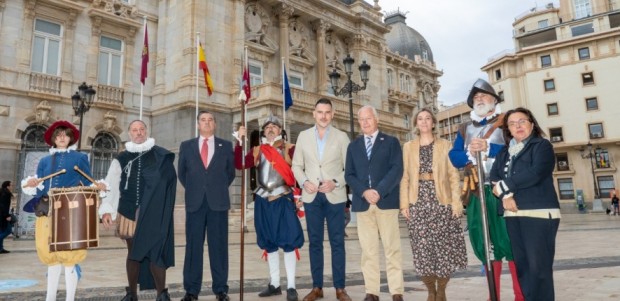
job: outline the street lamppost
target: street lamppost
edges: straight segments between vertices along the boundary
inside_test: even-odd
[[[355,61],[347,53],[347,57],[343,59],[347,81],[345,85],[339,90],[338,87],[338,81],[341,76],[334,67],[333,71],[329,75],[332,88],[335,96],[338,96],[348,94],[349,100],[350,135],[350,139],[353,140],[355,135],[354,131],[353,112],[353,99],[352,94],[366,89],[368,80],[368,72],[370,69],[370,65],[368,65],[364,59],[363,63],[359,67],[361,79],[363,86],[358,85],[351,80],[352,72],[352,67]]]
[[[82,133],[83,117],[84,113],[88,111],[94,99],[96,92],[92,87],[83,82],[78,88],[78,89],[72,97],[72,104],[75,114],[80,116],[80,122],[79,126],[80,138],[78,141],[78,150],[81,150],[81,141]]]
[[[594,198],[595,200],[600,198],[599,191],[595,175],[595,169],[594,160],[596,156],[596,152],[600,150],[600,147],[597,146],[595,151],[593,153],[593,146],[590,141],[589,143],[588,141],[587,148],[588,153],[584,153],[584,149],[582,147],[581,152],[581,157],[584,159],[589,159],[591,164],[592,177],[593,181],[594,189]]]

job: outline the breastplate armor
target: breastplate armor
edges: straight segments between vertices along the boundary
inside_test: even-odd
[[[258,186],[255,191],[255,193],[264,198],[265,198],[291,192],[291,190],[285,182],[281,175],[274,169],[271,163],[265,157],[261,152],[257,169],[257,178]],[[283,149],[277,148],[276,149],[281,156],[283,156]]]
[[[467,125],[466,130],[465,145],[465,149],[467,149],[467,146],[471,143],[472,139],[478,137],[482,138],[486,135],[487,131],[491,129],[497,117],[493,118],[487,124],[483,125],[476,122],[473,122]],[[488,142],[494,144],[503,145],[505,144],[502,129],[498,127],[493,132],[487,139]],[[482,165],[484,172],[485,179],[484,182],[487,183],[489,178],[489,174],[493,164],[495,158],[486,157],[485,154],[482,154]],[[490,145],[487,146],[490,148]]]

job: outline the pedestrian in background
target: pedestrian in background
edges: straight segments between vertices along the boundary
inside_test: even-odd
[[[12,233],[12,223],[10,211],[11,201],[13,197],[12,190],[12,185],[11,181],[3,181],[0,191],[0,254],[10,253],[10,251],[4,249],[4,239]]]

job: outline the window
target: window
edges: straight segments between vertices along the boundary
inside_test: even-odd
[[[579,48],[578,51],[578,55],[580,60],[585,60],[590,58],[590,56],[589,47],[585,47],[583,48]]]
[[[587,72],[589,73],[583,73],[582,76],[582,81],[583,85],[593,85],[594,83],[593,73],[591,72]]]
[[[63,29],[61,25],[43,20],[39,19],[35,19],[33,44],[32,49],[31,71],[41,73],[58,76],[60,73],[60,65],[61,45]]]
[[[545,91],[555,91],[555,84],[553,79],[548,79],[550,80],[544,80],[544,87]]]
[[[573,183],[572,178],[558,178],[557,181],[558,181],[559,195],[560,199],[575,199],[574,194]]]
[[[586,107],[587,111],[598,110],[598,102],[596,97],[592,97],[590,98],[586,98]]]
[[[47,129],[44,125],[37,124],[33,124],[28,126],[22,135],[22,149],[47,151],[49,147],[44,140],[44,134]]]
[[[602,197],[609,197],[611,192],[615,190],[613,176],[598,176],[597,179],[599,191],[599,196]]]
[[[567,153],[556,153],[556,158],[557,170],[560,171],[568,171],[569,169],[569,164],[568,157]]]
[[[595,152],[596,168],[609,168],[610,166],[609,154],[607,149],[602,149],[604,148],[596,147]]]
[[[94,178],[98,179],[106,177],[109,167],[112,161],[116,156],[118,152],[118,143],[116,139],[112,135],[108,133],[103,132],[98,134],[93,140],[92,145],[92,156],[91,154],[92,166],[91,171]]]
[[[262,63],[254,61],[250,61],[249,63],[250,83],[251,86],[255,86],[259,85],[263,83],[263,68]]]
[[[594,31],[593,24],[591,23],[586,23],[588,24],[579,25],[571,27],[571,32],[573,37],[574,37],[591,33],[595,32]]]
[[[393,87],[393,71],[390,69],[387,70],[387,75],[388,89],[392,89]]]
[[[101,36],[99,48],[98,81],[100,84],[118,87],[120,87],[122,81],[121,76],[122,72],[123,50],[123,41],[105,36]]]
[[[502,78],[501,69],[496,69],[495,72],[495,78],[496,80],[500,80]]]
[[[548,19],[544,19],[546,20],[542,20],[538,21],[538,27],[539,29],[548,27]]]
[[[405,82],[405,75],[401,73],[400,76],[400,90],[401,92],[405,92],[405,87],[406,89]]]
[[[453,124],[457,124],[461,123],[461,116],[455,116],[452,118],[452,122]]]
[[[558,142],[562,142],[563,140],[563,133],[562,128],[550,128],[549,131],[550,141],[553,143]]]
[[[549,117],[550,116],[554,115],[558,115],[559,113],[558,105],[557,103],[553,103],[551,104],[547,104],[547,109]]]
[[[498,95],[502,102],[504,99],[504,93],[503,91],[499,91],[498,94]]]
[[[604,137],[603,126],[602,128],[602,123],[596,123],[592,124],[588,124],[589,134],[589,135],[591,139],[602,138]]]
[[[592,14],[591,0],[573,0],[573,6],[575,14],[574,19],[578,19],[586,17],[593,15]]]
[[[411,94],[412,93],[411,84],[411,79],[409,75],[406,75],[405,78],[405,91],[407,94]]]
[[[541,63],[541,67],[543,68],[551,66],[552,64],[550,55],[544,55],[540,57]]]
[[[298,89],[303,89],[304,85],[303,84],[303,75],[300,73],[292,71],[291,70],[288,74],[289,79],[289,83],[291,87],[300,88]]]

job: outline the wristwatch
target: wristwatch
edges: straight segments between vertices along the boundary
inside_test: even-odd
[[[335,187],[340,187],[340,186],[339,182],[335,179],[332,179],[333,183],[334,181]]]

